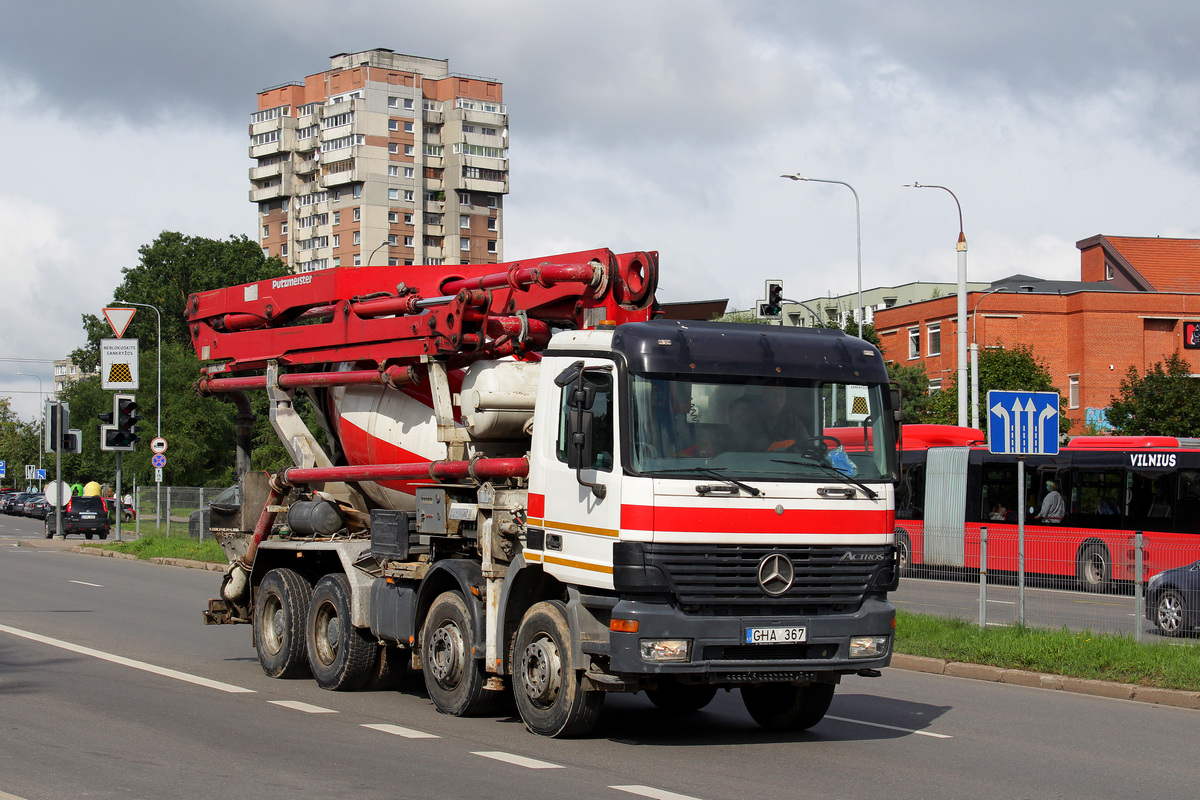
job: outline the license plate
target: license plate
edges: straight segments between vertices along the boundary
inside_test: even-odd
[[[773,627],[745,628],[745,644],[776,644],[806,642],[807,628],[799,625],[791,627]]]
[[[96,515],[93,513],[81,513],[79,517],[83,520],[92,520],[96,519]]]

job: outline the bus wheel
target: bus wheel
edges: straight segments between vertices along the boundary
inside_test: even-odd
[[[900,576],[905,576],[909,574],[912,566],[912,555],[911,542],[906,532],[901,529],[896,529],[894,533],[894,540],[897,553],[897,565]]]
[[[1086,545],[1080,549],[1077,558],[1077,578],[1081,588],[1086,591],[1097,592],[1107,591],[1112,573],[1112,565],[1111,558],[1107,549],[1104,545],[1094,543]]]
[[[513,694],[521,717],[530,731],[537,734],[554,737],[582,736],[591,731],[598,721],[605,697],[602,692],[584,691],[581,673],[574,662],[570,631],[562,602],[550,601],[535,604],[525,614],[517,630],[514,646]]]
[[[487,713],[493,705],[498,692],[485,690],[486,680],[482,660],[474,657],[472,644],[473,640],[470,612],[462,596],[449,590],[438,596],[431,606],[422,629],[422,659],[426,688],[430,697],[439,712],[455,716],[472,716]]]
[[[788,684],[765,684],[757,686],[745,686],[740,690],[744,704],[753,719],[761,726],[770,730],[807,730],[822,720],[830,705],[837,686],[832,683],[813,683],[806,686],[795,686]]]

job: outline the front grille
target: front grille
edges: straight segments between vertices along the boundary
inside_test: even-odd
[[[643,544],[645,564],[661,569],[681,604],[715,613],[790,612],[812,614],[838,612],[859,607],[871,586],[886,585],[887,581],[877,579],[877,573],[886,569],[889,578],[892,567],[891,546],[790,545],[776,547],[760,546],[676,544]],[[772,553],[781,553],[791,561],[795,575],[791,589],[777,597],[769,596],[758,583],[758,567],[763,558]],[[880,561],[854,560],[882,556]]]

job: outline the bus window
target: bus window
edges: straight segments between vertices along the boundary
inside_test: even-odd
[[[1074,486],[1071,504],[1071,511],[1074,515],[1076,524],[1082,527],[1088,527],[1108,529],[1121,527],[1122,495],[1123,474],[1121,469],[1081,468],[1074,473]]]
[[[1178,499],[1175,510],[1175,531],[1181,533],[1200,534],[1200,471],[1194,470],[1181,470],[1178,474]]]
[[[905,464],[902,473],[902,479],[897,488],[896,515],[897,519],[922,519],[925,485],[924,475],[925,471],[925,463],[917,463]]]
[[[1078,499],[1069,483],[1069,471],[1051,467],[1043,467],[1035,472],[1027,469],[1026,476],[1028,484],[1026,491],[1026,500],[1029,507],[1028,513],[1032,517],[1038,516],[1047,508],[1046,497],[1053,492],[1058,492],[1062,499],[1061,506],[1065,512],[1061,519],[1048,518],[1031,520],[1034,524],[1060,524],[1071,520]]]
[[[1125,527],[1132,530],[1155,531],[1173,531],[1175,487],[1175,472],[1143,472],[1130,469],[1126,474],[1126,492]]]
[[[981,488],[979,512],[980,521],[1005,522],[1016,522],[1018,509],[1017,494],[1017,472],[1015,464],[995,464],[983,463],[981,470]]]

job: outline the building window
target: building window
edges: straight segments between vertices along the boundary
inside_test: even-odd
[[[468,237],[460,237],[460,250],[464,252],[469,252],[470,248],[470,241]]]
[[[353,258],[353,267],[361,267],[361,254],[356,254]]]
[[[340,234],[334,234],[332,238],[333,242],[333,247],[336,248],[340,247]]]
[[[388,200],[399,200],[399,190],[394,188],[388,188]]]
[[[406,121],[404,124],[404,131],[410,133],[414,132],[414,123],[410,121]]]
[[[1068,407],[1074,409],[1079,407],[1079,375],[1069,376]]]
[[[403,108],[406,110],[413,110],[414,107],[412,98],[405,98],[403,101]]]
[[[399,121],[395,119],[388,119],[388,129],[392,131],[399,131]]]
[[[932,356],[941,354],[941,339],[940,322],[927,325],[928,350],[927,355]]]
[[[414,192],[411,190],[404,190],[404,200],[410,202],[414,202]]]
[[[409,226],[413,225],[413,213],[405,213],[403,221],[405,225],[409,225]]]
[[[263,225],[262,232],[262,238],[269,238],[269,225]]]
[[[916,359],[920,357],[919,337],[919,327],[908,328],[909,352],[909,359]]]
[[[335,257],[331,259],[331,264],[333,268],[340,268],[340,257]]]
[[[497,220],[494,218],[487,218],[487,230],[492,231],[497,231]]]
[[[281,225],[281,235],[286,235],[288,232],[288,223],[284,221]]]
[[[360,206],[353,209],[352,214],[353,221],[360,221],[361,217],[361,210]]]
[[[498,252],[497,248],[497,244],[495,240],[488,240],[488,244],[487,251],[490,254],[495,254]]]
[[[397,97],[389,96],[387,100],[387,104],[389,108],[399,108],[399,98]]]
[[[460,215],[460,229],[470,229],[470,215]]]
[[[409,156],[414,156],[414,145],[404,145],[404,155]]]
[[[399,216],[398,212],[392,211],[388,211],[388,220],[389,224],[394,224],[399,222]]]
[[[288,246],[285,242],[281,247],[281,256],[286,256],[288,253]]]
[[[410,167],[405,167],[403,177],[407,179],[413,179],[415,175],[414,168]]]
[[[362,184],[354,184],[352,191],[353,197],[357,199],[362,197]]]
[[[1109,262],[1105,262],[1105,280],[1109,281],[1113,280],[1114,276],[1114,270],[1113,265]]]
[[[352,241],[353,245],[359,245],[361,242],[361,232],[355,231],[352,236]]]
[[[404,246],[409,248],[413,247],[414,240],[412,236],[405,236],[403,242],[404,240]]]
[[[387,238],[387,244],[390,246],[396,246],[398,243],[397,235],[393,234],[389,234]]]
[[[942,385],[942,379],[929,379],[928,390],[930,394],[933,394],[941,391]]]
[[[388,165],[388,177],[399,177],[399,170],[398,166],[394,165]]]
[[[388,150],[389,154],[399,154],[399,147],[398,143],[388,143]]]
[[[262,247],[264,259],[265,258],[270,258],[270,255],[269,248],[265,247],[263,249]]]

